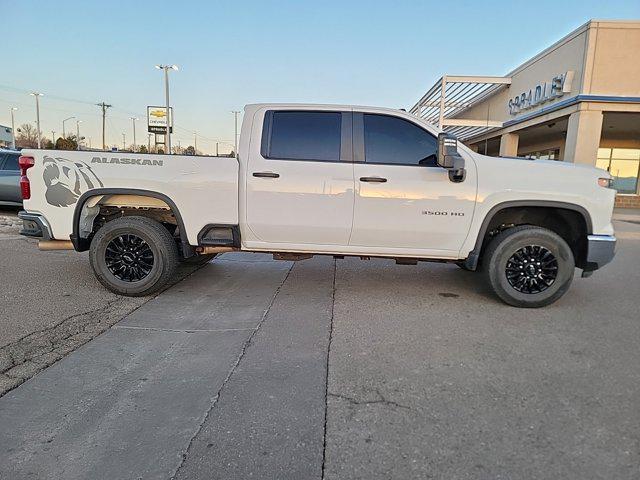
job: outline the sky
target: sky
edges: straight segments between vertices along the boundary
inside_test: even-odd
[[[430,1],[332,1],[196,1],[135,0],[69,1],[0,0],[3,23],[3,64],[0,70],[0,124],[10,126],[10,107],[16,107],[16,126],[35,121],[35,102],[29,91],[42,91],[40,114],[42,134],[50,139],[52,130],[60,137],[63,118],[77,117],[66,122],[67,131],[76,131],[75,119],[80,120],[80,135],[90,138],[93,148],[101,145],[101,113],[95,104],[104,101],[114,106],[107,111],[107,142],[110,146],[133,142],[131,116],[140,118],[136,123],[137,143],[146,143],[146,105],[164,105],[164,79],[155,64],[176,64],[180,71],[170,73],[171,97],[175,120],[173,145],[193,145],[196,131],[198,150],[213,154],[217,140],[221,152],[228,152],[235,136],[232,110],[242,110],[246,103],[271,102],[337,103],[409,108],[443,74],[476,75],[503,75],[590,19],[640,19],[640,0]]]

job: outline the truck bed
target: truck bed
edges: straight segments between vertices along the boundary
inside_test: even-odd
[[[80,198],[88,196],[87,192],[93,191],[98,195],[132,194],[143,195],[145,191],[154,192],[169,200],[177,210],[176,214],[181,216],[190,244],[197,245],[197,233],[208,223],[238,225],[238,163],[235,158],[223,157],[149,154],[120,152],[42,150],[22,150],[22,155],[33,157],[36,164],[26,172],[31,185],[31,198],[23,202],[26,210],[43,214],[49,222],[53,238],[67,241],[73,230],[74,211]]]

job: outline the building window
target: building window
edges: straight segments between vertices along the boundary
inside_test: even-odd
[[[640,149],[618,148],[599,148],[596,166],[606,170],[613,176],[613,186],[620,194],[636,194],[638,190],[638,179],[640,171]]]
[[[521,155],[527,158],[547,160],[560,160],[559,156],[560,150],[558,149],[551,149],[547,150],[532,152]]]

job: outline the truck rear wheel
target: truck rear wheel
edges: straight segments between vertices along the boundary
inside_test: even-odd
[[[174,275],[179,261],[179,256],[175,240],[165,227],[152,219],[136,216],[120,217],[105,224],[93,237],[90,248],[90,263],[98,280],[108,289],[117,294],[129,296],[141,296],[153,294],[164,288]]]
[[[575,261],[570,247],[559,235],[547,229],[533,226],[519,226],[503,231],[491,240],[482,259],[482,271],[493,291],[507,304],[518,307],[533,308],[542,307],[553,303],[565,294],[572,281],[575,268]]]

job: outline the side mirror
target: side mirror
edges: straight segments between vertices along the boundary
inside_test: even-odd
[[[464,180],[466,171],[464,158],[458,153],[458,142],[455,136],[448,133],[443,132],[438,135],[438,143],[437,164],[441,167],[449,170],[449,177],[452,182],[461,182]]]

